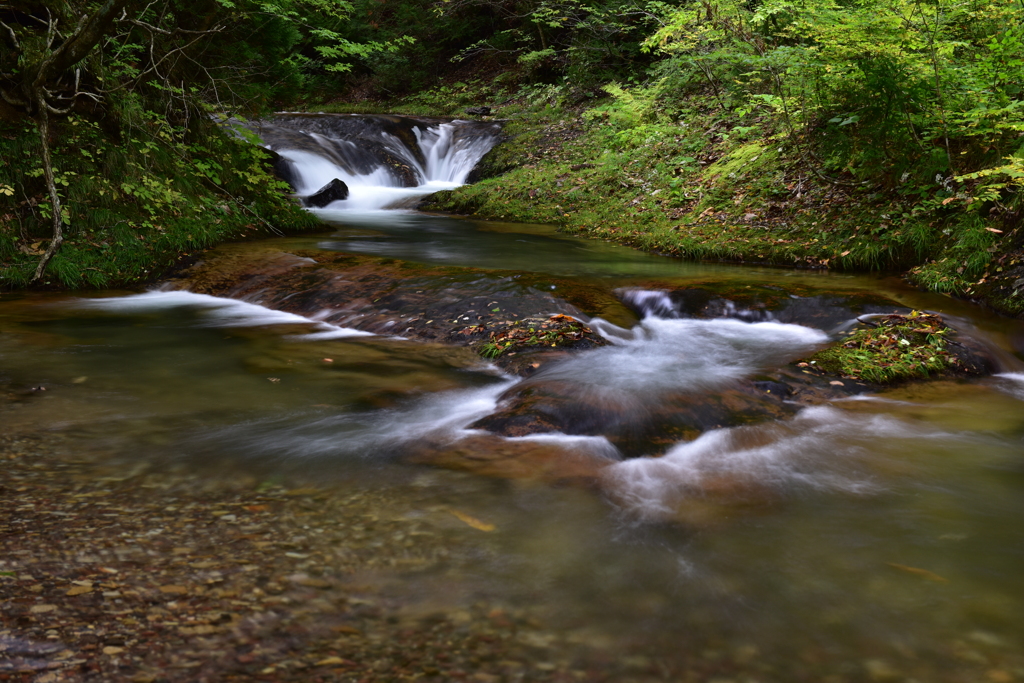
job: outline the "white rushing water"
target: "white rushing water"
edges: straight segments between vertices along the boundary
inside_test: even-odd
[[[382,165],[369,173],[361,175],[351,173],[324,156],[308,151],[283,148],[278,151],[281,156],[291,161],[297,174],[296,191],[300,196],[313,194],[336,178],[345,182],[349,189],[349,199],[335,202],[322,209],[311,209],[317,213],[322,213],[327,217],[337,211],[374,212],[398,205],[408,200],[442,190],[453,189],[463,184],[479,160],[493,147],[495,140],[487,136],[461,137],[457,135],[458,123],[442,123],[424,130],[419,128],[414,129],[423,162],[397,138],[385,133],[382,137],[388,150],[414,170],[421,182],[416,187],[405,187]],[[350,141],[331,140],[332,144],[355,145]],[[323,136],[311,135],[315,139]]]
[[[202,326],[217,327],[254,327],[276,325],[309,325],[310,332],[298,335],[312,339],[336,339],[359,336],[373,336],[367,332],[338,326],[286,312],[267,308],[261,305],[240,300],[182,291],[150,291],[144,293],[122,297],[89,299],[78,299],[75,304],[81,308],[101,310],[126,315],[175,309],[191,309],[200,313]]]
[[[645,518],[657,518],[667,515],[690,499],[700,500],[709,495],[747,493],[753,490],[774,496],[790,495],[808,490],[825,490],[855,494],[873,493],[878,488],[862,462],[877,450],[878,439],[912,448],[923,440],[947,444],[963,440],[958,434],[910,424],[887,416],[850,413],[828,406],[804,408],[793,420],[709,431],[695,440],[676,444],[662,456],[631,459],[608,468],[605,473],[605,485],[626,509]]]
[[[591,320],[590,325],[612,343],[608,346],[577,354],[566,360],[542,369],[535,377],[568,381],[579,384],[582,391],[609,393],[630,392],[653,396],[665,392],[710,390],[754,374],[759,370],[781,364],[812,351],[829,339],[822,331],[798,325],[770,322],[750,323],[732,319],[663,319],[650,314],[631,330],[624,330],[599,319]]]
[[[1023,400],[1024,400],[1024,373],[1003,373],[996,376],[1007,381],[1006,386],[1007,391],[1012,395]]]

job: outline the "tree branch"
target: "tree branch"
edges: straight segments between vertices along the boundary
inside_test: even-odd
[[[63,241],[63,225],[62,208],[55,182],[49,144],[49,106],[46,102],[44,94],[40,93],[38,101],[37,126],[39,132],[41,144],[44,175],[51,202],[51,210],[53,225],[53,237],[46,251],[41,259],[31,280],[30,285],[40,281],[49,262],[59,249]]]
[[[107,0],[90,16],[84,16],[73,34],[56,49],[40,61],[29,66],[25,71],[25,75],[22,85],[25,97],[30,103],[35,104],[39,101],[35,95],[46,82],[54,79],[62,73],[82,60],[99,42],[116,19],[117,14],[125,8],[130,0]],[[49,24],[48,32],[55,34],[56,22],[52,20]]]

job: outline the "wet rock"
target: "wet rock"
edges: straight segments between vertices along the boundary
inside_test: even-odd
[[[464,110],[466,114],[477,116],[490,116],[492,112],[491,108],[487,106],[480,106],[478,107],[471,107]]]
[[[308,207],[322,208],[336,201],[342,201],[347,199],[349,195],[349,189],[346,183],[338,178],[335,178],[315,193],[303,198],[303,203]]]
[[[266,153],[270,156],[271,167],[275,175],[280,179],[287,183],[294,190],[298,188],[299,174],[294,163],[277,152],[270,149],[265,149]]]
[[[198,293],[244,299],[258,298],[263,306],[319,319],[332,324],[379,334],[460,346],[479,346],[495,335],[533,325],[541,334],[556,332],[569,324],[551,317],[585,318],[573,300],[591,307],[598,296],[589,288],[546,278],[543,290],[534,276],[492,275],[470,268],[427,266],[374,257],[332,252],[297,251],[293,254],[253,250],[249,245],[224,245],[208,255],[206,260],[185,271],[171,284]],[[597,334],[589,331],[580,335],[559,334],[556,346],[531,346],[526,353],[507,352],[494,359],[504,370],[529,375],[542,361],[537,359],[565,349],[589,348],[605,343]],[[484,362],[478,354],[466,351],[465,365]],[[564,298],[553,296],[550,288],[553,281]]]
[[[557,432],[568,435],[605,436],[626,456],[637,456],[661,452],[666,446],[685,440],[692,440],[707,430],[741,425],[786,417],[796,412],[796,407],[782,400],[793,391],[780,382],[769,382],[778,389],[773,393],[752,382],[740,382],[713,393],[675,393],[659,395],[643,395],[626,391],[606,390],[562,380],[548,380],[541,374],[515,385],[501,397],[498,410],[474,423],[471,428],[487,430],[506,437],[516,437]]]

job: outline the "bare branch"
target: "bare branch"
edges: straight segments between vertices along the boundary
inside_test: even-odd
[[[222,26],[218,26],[212,29],[204,30],[191,30],[176,28],[173,30],[162,29],[140,20],[131,19],[126,22],[147,30],[165,35],[191,34],[198,35],[207,35],[221,32],[225,28]],[[125,21],[122,17],[121,21]]]
[[[26,95],[31,94],[31,90],[40,88],[43,83],[52,79],[83,59],[104,36],[119,12],[123,10],[129,0],[106,0],[92,15],[83,16],[75,32],[55,50],[40,62],[26,69],[26,80],[24,84],[29,90]],[[56,22],[51,20],[48,31],[55,32]]]
[[[21,52],[22,48],[13,29],[8,25],[0,20],[0,26],[6,29],[9,35],[9,39],[12,46],[16,51]]]
[[[16,107],[23,108],[28,106],[28,103],[24,100],[13,96],[5,89],[0,89],[0,97],[9,104]]]

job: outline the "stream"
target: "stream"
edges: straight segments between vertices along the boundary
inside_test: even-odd
[[[705,681],[1024,681],[1024,325],[962,302],[913,290],[892,277],[690,263],[560,234],[550,227],[477,221],[384,208],[443,183],[459,185],[473,165],[461,161],[456,172],[409,189],[349,172],[354,199],[319,210],[324,232],[222,246],[206,257],[208,269],[243,258],[275,264],[283,274],[350,256],[361,267],[401,268],[406,294],[340,302],[297,290],[278,295],[270,284],[221,295],[187,290],[188,279],[147,292],[15,293],[0,297],[0,385],[20,399],[0,405],[0,419],[10,431],[61,431],[79,451],[124,467],[185,468],[219,477],[416,491],[421,500],[458,508],[491,526],[488,550],[469,566],[405,576],[402,593],[456,611],[484,596],[508,605],[541,605],[558,641],[535,644],[555,660],[577,647],[635,659],[639,668],[680,659],[704,662]],[[992,377],[912,383],[884,391],[857,392],[809,405],[742,394],[741,388],[835,340],[860,315],[892,308],[936,311],[991,349],[998,366]],[[539,352],[535,373],[518,376],[431,332],[420,314],[444,314],[453,326],[524,315],[527,299],[538,312],[579,317],[607,343],[591,348]],[[560,428],[514,435],[485,425],[516,395],[557,397],[542,416]],[[301,195],[342,174],[336,160],[303,149],[284,155],[305,172]],[[743,395],[740,414],[700,412]],[[550,476],[532,477],[530,468],[546,468]]]

